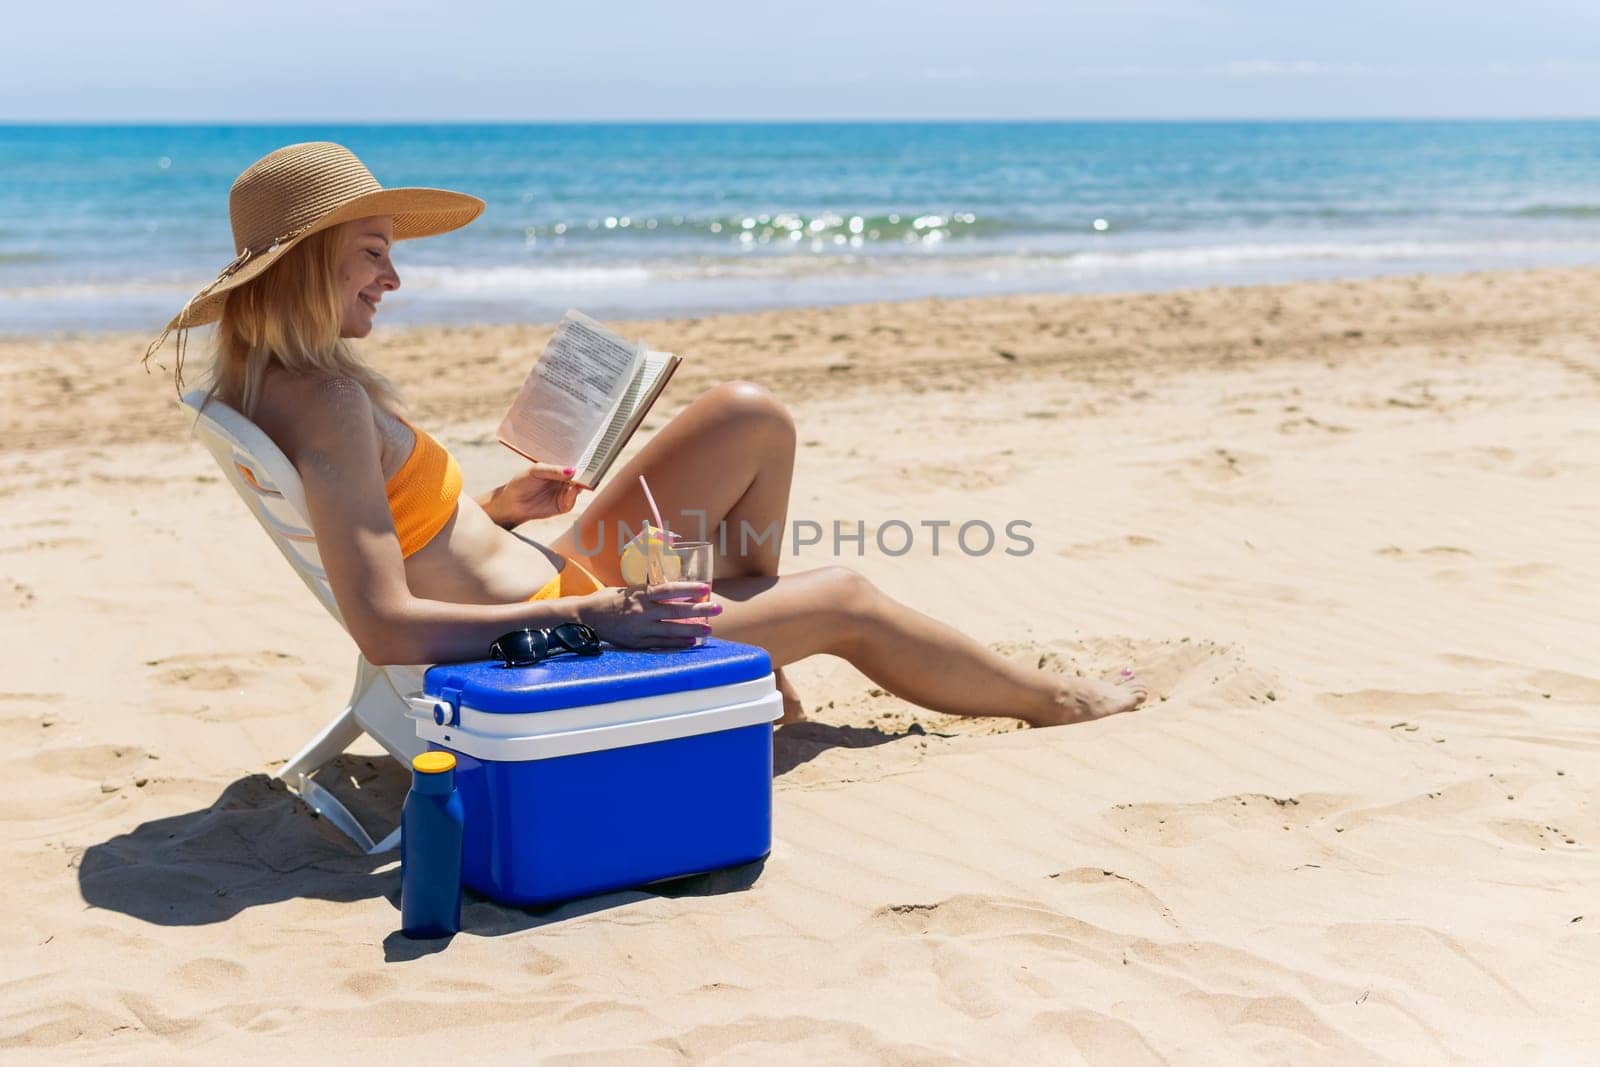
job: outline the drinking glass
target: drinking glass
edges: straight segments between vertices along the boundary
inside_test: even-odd
[[[658,540],[651,543],[642,535],[630,542],[624,552],[622,569],[628,588],[646,589],[650,588],[649,572],[658,567],[659,581],[693,581],[711,585],[715,562],[714,546],[709,542],[679,541],[665,546]],[[701,597],[674,598],[674,602],[709,603],[711,598],[708,593]],[[693,642],[695,646],[703,645],[703,636],[696,635]],[[659,559],[651,559],[651,552],[659,553]]]
[[[713,578],[715,560],[714,547],[710,542],[678,541],[663,550],[665,572],[669,580],[693,581],[703,583],[709,587]],[[680,602],[709,603],[711,598],[709,592],[702,596],[691,598],[680,598]],[[704,637],[697,635],[694,639],[695,647],[704,643]]]

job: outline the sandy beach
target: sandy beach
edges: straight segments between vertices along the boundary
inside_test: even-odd
[[[1600,610],[1600,270],[1553,270],[1108,296],[916,301],[624,325],[687,360],[645,430],[721,379],[761,381],[794,410],[801,441],[791,519],[866,524],[866,552],[843,558],[893,594],[1030,663],[1097,674],[1132,665],[1155,690],[1146,710],[1089,725],[1029,731],[1014,719],[953,720],[903,704],[836,659],[791,670],[813,721],[778,730],[774,852],[764,864],[536,914],[470,898],[461,935],[437,952],[398,937],[396,858],[362,856],[269,776],[345,701],[355,647],[292,575],[186,431],[167,378],[139,371],[143,335],[0,338],[0,593],[6,646],[0,708],[5,780],[0,861],[11,914],[0,930],[0,1049],[13,1061],[212,1062],[225,1057],[391,1062],[427,1036],[462,1059],[564,1062],[1584,1062],[1600,1058]],[[492,429],[548,334],[548,326],[381,328],[366,349],[482,490],[517,469]],[[880,553],[871,534],[886,522],[1029,521],[1030,554]],[[384,831],[393,824],[408,778],[366,741],[319,776]],[[836,562],[826,539],[784,569]]]

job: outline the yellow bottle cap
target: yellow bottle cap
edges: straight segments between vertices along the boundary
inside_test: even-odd
[[[412,766],[415,771],[427,774],[435,774],[453,770],[456,765],[456,759],[452,753],[440,751],[428,751],[420,754],[413,759]]]

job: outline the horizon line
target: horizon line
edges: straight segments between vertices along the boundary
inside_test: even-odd
[[[601,126],[818,125],[914,125],[1221,124],[1227,123],[1272,124],[1308,123],[1589,122],[1600,120],[1600,114],[1439,115],[1175,116],[1097,117],[1013,117],[995,116],[956,118],[858,117],[848,118],[647,118],[520,119],[500,118],[438,119],[354,118],[188,119],[100,119],[78,118],[46,119],[0,117],[0,128],[45,127],[214,127],[265,128],[316,125],[379,127],[390,126]]]

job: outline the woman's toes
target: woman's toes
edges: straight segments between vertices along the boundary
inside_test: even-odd
[[[1131,710],[1141,705],[1147,700],[1150,691],[1148,685],[1128,668],[1123,668],[1113,683],[1126,694],[1127,706],[1120,710]]]

